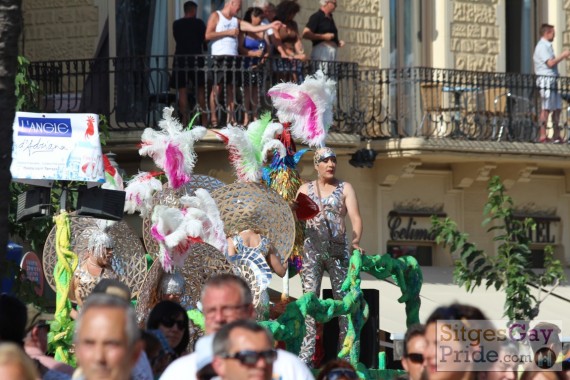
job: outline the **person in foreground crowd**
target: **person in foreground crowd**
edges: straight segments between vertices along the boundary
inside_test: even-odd
[[[210,278],[203,287],[201,297],[202,309],[205,319],[205,331],[207,335],[196,342],[196,352],[178,359],[171,364],[162,375],[161,380],[197,379],[197,372],[203,373],[208,372],[213,355],[212,347],[213,335],[225,325],[234,321],[242,319],[248,319],[253,320],[255,316],[255,310],[253,306],[253,297],[248,284],[240,277],[230,274],[221,274]],[[295,355],[283,350],[277,350],[277,358],[273,366],[273,372],[283,380],[300,380],[313,379],[311,372]]]
[[[468,328],[470,321],[474,320],[481,321],[481,325],[487,319],[483,312],[477,308],[472,306],[454,303],[448,307],[439,307],[429,316],[425,324],[425,330],[426,346],[424,352],[424,365],[426,368],[427,379],[432,380],[471,380],[475,378],[475,372],[472,372],[472,362],[455,362],[447,361],[452,367],[442,366],[441,358],[438,358],[437,346],[438,340],[437,321],[457,321],[464,328]],[[450,344],[450,350],[458,350],[465,349],[465,342],[453,341]],[[476,349],[476,347],[471,345],[472,349]]]
[[[74,373],[74,368],[66,364],[57,361],[52,357],[47,355],[48,341],[47,337],[50,327],[47,321],[53,319],[53,316],[44,313],[32,304],[27,304],[27,317],[26,336],[24,340],[24,349],[27,355],[34,360],[37,360],[44,369],[42,370],[52,370],[64,373],[70,376]]]
[[[214,358],[212,364],[215,371],[223,380],[247,380],[252,379],[271,380],[273,372],[273,364],[277,357],[277,353],[273,346],[273,340],[271,335],[267,330],[251,320],[237,320],[224,326],[216,333],[213,344]]]
[[[134,310],[129,303],[118,297],[107,294],[92,294],[86,300],[82,308],[76,323],[75,340],[76,357],[79,365],[82,369],[81,380],[98,380],[102,379],[117,380],[124,380],[129,378],[142,350],[142,344]]]
[[[423,364],[424,360],[423,354],[426,346],[425,329],[424,325],[418,324],[419,325],[414,325],[408,328],[404,337],[403,348],[402,366],[407,373],[410,380],[421,380],[425,374],[425,368]]]
[[[344,360],[333,360],[324,365],[317,377],[316,380],[357,380],[358,376],[353,366],[348,362]]]
[[[0,343],[0,379],[7,380],[35,380],[40,379],[39,373],[34,363],[23,351],[16,343],[10,342],[6,342],[4,343]]]

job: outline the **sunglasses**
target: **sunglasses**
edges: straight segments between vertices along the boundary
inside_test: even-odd
[[[268,364],[273,364],[277,357],[277,351],[273,349],[270,350],[262,351],[259,352],[255,351],[240,351],[236,353],[232,354],[224,354],[221,358],[230,359],[234,359],[239,360],[241,364],[251,366],[256,364],[260,357]]]
[[[161,322],[159,323],[166,327],[170,328],[176,325],[179,330],[182,330],[187,327],[187,323],[183,320],[178,320],[171,318],[165,318],[160,321]]]
[[[335,368],[329,372],[325,378],[327,380],[338,380],[344,377],[344,378],[352,380],[354,380],[358,379],[358,376],[355,371],[352,370],[347,368]]]
[[[407,357],[412,363],[419,364],[423,363],[424,359],[423,354],[417,353],[410,353],[406,355],[408,356]]]

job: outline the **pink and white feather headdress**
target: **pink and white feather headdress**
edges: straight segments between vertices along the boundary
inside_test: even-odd
[[[259,182],[262,177],[262,170],[266,156],[269,151],[277,150],[280,156],[284,157],[286,153],[286,149],[282,142],[274,137],[283,132],[283,124],[272,122],[270,113],[263,115],[260,119],[249,124],[247,129],[240,127],[228,126],[216,133],[221,140],[225,143],[230,153],[229,156],[230,161],[236,172],[236,175],[239,182]]]
[[[127,182],[124,212],[131,214],[138,210],[143,218],[148,215],[152,207],[152,198],[154,193],[162,189],[162,182],[155,177],[163,173],[159,172],[141,172]]]
[[[217,206],[207,190],[197,189],[194,196],[184,196],[180,198],[182,209],[159,205],[155,206],[153,211],[151,233],[159,245],[159,260],[166,272],[172,272],[175,268],[183,266],[185,260],[191,253],[192,245],[199,242],[206,242],[223,252],[227,249],[227,243],[223,228],[223,224]]]
[[[291,82],[278,84],[272,87],[268,92],[277,111],[277,115],[280,121],[291,123],[291,132],[294,137],[301,140],[311,147],[320,147],[324,146],[327,133],[333,122],[333,106],[336,100],[336,82],[327,78],[320,69],[313,75],[307,77],[303,83],[299,85]]]
[[[196,160],[196,155],[194,151],[194,146],[195,142],[201,139],[207,132],[205,128],[200,126],[194,127],[189,130],[184,130],[182,125],[179,120],[172,116],[174,109],[171,107],[165,107],[163,111],[163,118],[158,125],[160,129],[159,131],[150,128],[146,128],[141,137],[141,147],[138,152],[142,156],[148,156],[152,158],[158,168],[163,169],[168,179],[169,186],[174,189],[178,189],[190,181],[191,176]]]

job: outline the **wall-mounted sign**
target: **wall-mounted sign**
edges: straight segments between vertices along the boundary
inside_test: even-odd
[[[43,295],[44,282],[44,278],[41,261],[35,253],[30,251],[25,254],[22,258],[20,266],[25,272],[26,278],[37,285],[35,288],[36,293],[39,297]]]
[[[396,241],[400,240],[415,241],[434,241],[437,235],[429,230],[431,229],[430,215],[419,215],[403,214],[395,212],[391,212],[388,216],[388,227],[390,236],[390,240]]]
[[[98,114],[47,114],[23,112],[17,112],[13,126],[13,141],[11,174],[15,181],[38,185],[49,185],[53,180],[82,181],[100,183],[105,182],[103,161],[98,131]]]

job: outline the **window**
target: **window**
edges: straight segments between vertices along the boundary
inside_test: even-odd
[[[388,242],[387,249],[387,253],[396,258],[406,255],[414,257],[417,261],[420,266],[432,266],[433,262],[432,258],[433,246],[431,245],[426,245],[403,242],[393,242]]]

